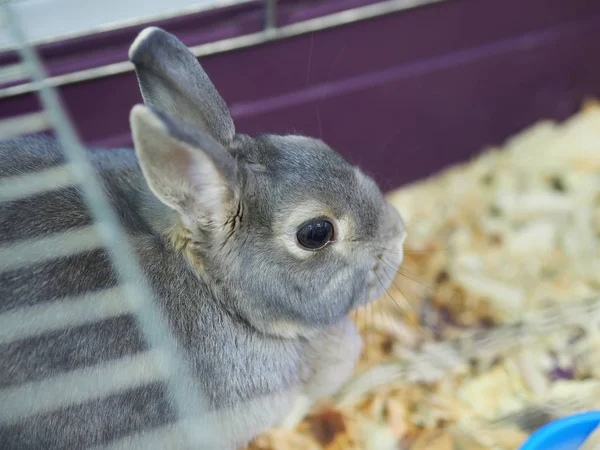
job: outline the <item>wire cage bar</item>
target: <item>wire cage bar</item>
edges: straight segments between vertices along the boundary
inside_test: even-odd
[[[27,74],[34,86],[42,106],[42,111],[2,121],[0,125],[0,140],[43,131],[54,131],[68,162],[63,166],[0,181],[0,202],[6,202],[68,186],[79,186],[93,220],[93,226],[38,239],[0,245],[0,272],[34,263],[49,254],[64,256],[88,249],[103,247],[107,252],[111,262],[118,272],[120,296],[115,297],[103,292],[73,299],[62,299],[53,304],[0,314],[0,343],[14,340],[38,332],[61,327],[61,319],[72,323],[100,320],[105,316],[127,310],[133,313],[148,345],[148,351],[140,357],[145,361],[118,362],[114,370],[126,371],[132,366],[140,367],[138,373],[127,372],[134,380],[156,371],[165,377],[170,397],[180,420],[177,429],[188,434],[188,441],[196,448],[213,449],[211,430],[201,424],[206,407],[198,391],[190,391],[193,383],[176,342],[154,299],[153,294],[134,255],[132,248],[116,214],[112,209],[82,145],[62,105],[56,89],[49,83],[43,66],[34,48],[29,43],[10,4],[4,3],[0,8],[1,25],[10,31],[21,58],[21,63],[0,69],[0,74]],[[60,395],[69,396],[71,378],[78,376],[74,374],[65,379],[44,381],[24,389],[0,389],[0,423],[37,411],[46,411]],[[82,393],[90,398],[125,387],[103,379],[102,369],[90,374],[89,392]],[[165,448],[154,435],[149,440],[147,436],[127,441],[123,448]],[[112,298],[112,304],[102,303],[103,297]],[[121,448],[117,442],[112,448]]]
[[[277,20],[281,7],[276,0],[261,0],[261,5],[263,16],[263,28],[259,31],[191,46],[190,50],[197,58],[216,54],[233,51],[299,36],[403,11],[451,0],[384,0],[366,4],[348,9],[288,24],[279,24]],[[57,87],[112,76],[133,71],[133,65],[128,61],[119,61],[103,65],[69,72],[48,77],[47,82],[50,86]],[[23,80],[22,72],[19,65],[3,67],[0,71],[0,84],[9,82],[12,84],[0,88],[0,99],[12,97],[32,92],[37,89],[33,82]],[[107,27],[99,31],[106,32],[111,32],[119,29]],[[141,26],[149,22],[131,23],[126,26]],[[156,17],[156,21],[166,20],[172,16]],[[82,36],[66,36],[74,39]],[[39,44],[48,44],[56,41],[44,42]]]

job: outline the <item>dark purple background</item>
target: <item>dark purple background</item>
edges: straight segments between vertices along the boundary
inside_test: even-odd
[[[585,97],[600,95],[600,2],[593,0],[454,0],[423,7],[290,39],[203,58],[203,65],[230,106],[239,131],[254,134],[261,132],[300,133],[319,136],[376,177],[386,190],[428,175],[452,163],[462,161],[488,145],[500,143],[504,138],[542,118],[564,118],[576,111]],[[85,143],[114,146],[131,144],[127,118],[131,107],[141,100],[133,72],[61,87],[61,95]],[[139,27],[42,47],[43,58],[52,75],[124,60],[129,46]],[[178,35],[188,46],[260,30],[262,25],[262,1],[233,8],[174,19],[158,25]],[[360,0],[280,1],[278,23],[289,23],[374,1]],[[34,94],[0,100],[0,118],[38,109]],[[0,61],[9,61],[11,55],[0,55]]]

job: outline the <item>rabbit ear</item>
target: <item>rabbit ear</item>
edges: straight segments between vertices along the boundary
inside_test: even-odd
[[[184,123],[170,117],[161,111],[142,105],[135,105],[131,111],[130,119],[135,149],[144,175],[151,190],[162,202],[179,213],[186,228],[193,230],[195,226],[206,226],[225,223],[238,195],[237,172],[237,163],[221,145],[209,136]]]
[[[129,49],[129,59],[134,65],[142,96],[146,104],[167,112],[173,117],[196,126],[210,135],[224,145],[229,145],[235,134],[235,128],[226,104],[199,63],[197,59],[182,42],[173,35],[157,27],[147,27],[139,34]]]

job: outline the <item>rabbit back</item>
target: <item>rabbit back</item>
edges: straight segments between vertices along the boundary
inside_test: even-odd
[[[14,449],[49,448],[76,448],[102,441],[106,436],[118,436],[143,427],[159,425],[173,419],[173,413],[159,376],[145,384],[140,383],[120,394],[101,395],[102,386],[89,386],[95,372],[105,374],[107,381],[120,363],[121,369],[143,363],[147,347],[132,314],[128,313],[116,273],[92,226],[92,220],[77,186],[68,186],[0,204],[0,244],[4,249],[37,250],[38,260],[28,264],[5,260],[0,275],[0,321],[6,324],[0,333],[0,396],[2,400],[0,434],[1,448]],[[40,136],[15,139],[0,143],[0,180],[58,167],[65,162],[59,146],[52,138]],[[43,251],[44,242],[56,235],[68,237],[70,233],[78,234],[82,250],[58,257]],[[131,199],[116,194],[115,189],[125,192],[124,187],[113,184],[113,192],[108,192],[124,224],[130,229],[137,226],[126,206]],[[120,151],[103,160],[104,150],[95,150],[89,154],[95,165],[110,167],[118,158],[122,168],[129,166],[127,153],[134,155],[132,151]],[[109,170],[103,174],[103,180],[120,175]],[[72,401],[78,397],[87,398],[87,402]],[[35,400],[42,406],[33,406]]]

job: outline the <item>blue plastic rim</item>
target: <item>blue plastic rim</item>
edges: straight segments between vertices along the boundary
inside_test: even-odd
[[[520,450],[577,450],[600,424],[600,410],[573,415],[553,422],[544,426],[531,435],[529,439],[524,443]]]

